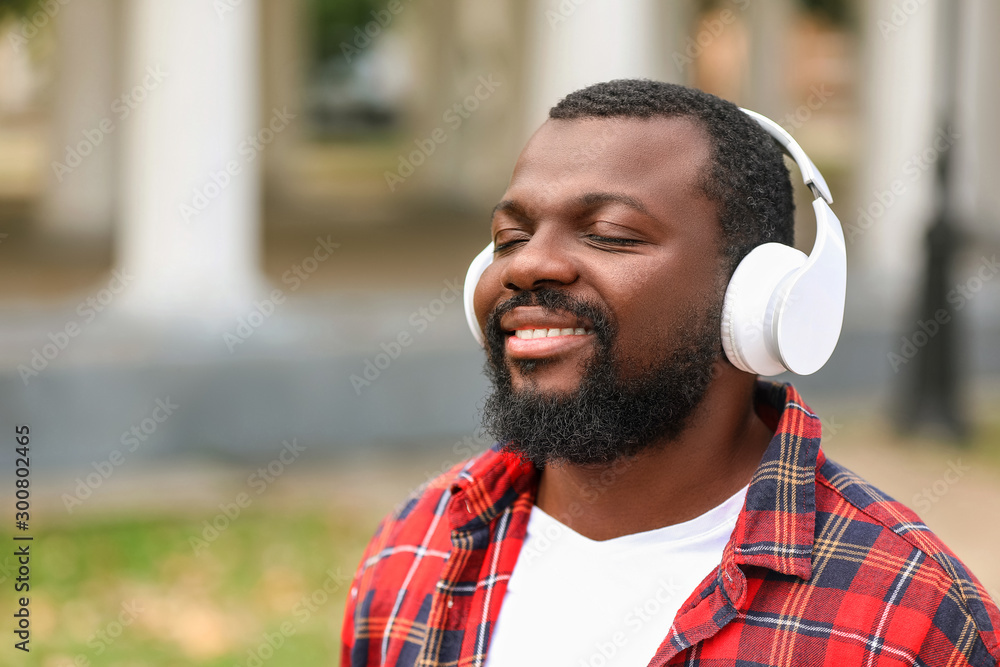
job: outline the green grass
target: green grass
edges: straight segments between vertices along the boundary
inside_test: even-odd
[[[30,654],[14,650],[7,641],[0,649],[0,664],[56,667],[84,665],[117,666],[224,666],[255,664],[254,653],[269,667],[335,665],[339,660],[339,631],[350,578],[375,525],[371,520],[306,510],[245,512],[196,553],[190,541],[204,530],[204,517],[110,518],[83,520],[35,532],[32,544],[31,601],[32,637]],[[0,598],[4,618],[10,619],[15,600],[10,576],[0,586],[8,592]],[[3,636],[10,636],[11,621],[6,621]]]

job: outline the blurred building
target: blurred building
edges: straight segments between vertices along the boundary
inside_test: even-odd
[[[950,277],[961,296],[951,302],[970,382],[988,383],[1000,374],[1000,280],[993,281],[1000,209],[1000,131],[989,118],[1000,100],[997,45],[989,37],[1000,25],[1000,7],[986,0],[769,1],[517,0],[482,2],[387,0],[79,0],[28,6],[27,15],[7,18],[0,41],[0,309],[0,418],[37,424],[52,443],[50,462],[77,466],[105,454],[167,394],[180,406],[140,455],[216,454],[228,457],[265,456],[290,436],[329,450],[460,438],[475,432],[482,355],[466,332],[458,292],[468,260],[488,241],[488,212],[503,191],[519,149],[560,96],[590,83],[620,77],[648,77],[698,86],[772,116],[796,136],[830,180],[848,240],[850,279],[845,334],[832,362],[816,376],[795,381],[808,392],[884,405],[926,329],[916,308],[924,267],[924,237],[936,206],[936,164],[949,149],[955,184],[947,204],[964,238]],[[800,192],[801,247],[812,242],[807,200]]]

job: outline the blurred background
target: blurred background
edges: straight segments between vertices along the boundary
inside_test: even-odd
[[[31,428],[32,653],[0,647],[0,665],[335,665],[346,584],[379,517],[422,481],[492,444],[478,427],[483,357],[465,326],[460,293],[468,262],[489,240],[488,221],[523,144],[562,95],[591,83],[621,77],[646,77],[696,86],[773,117],[800,142],[829,180],[848,243],[849,285],[844,334],[831,362],[813,377],[791,378],[823,420],[826,452],[919,512],[998,597],[1000,536],[1000,279],[1000,130],[993,119],[1000,102],[1000,6],[988,0],[676,0],[493,0],[0,0],[0,426],[3,430],[3,496],[14,513],[14,425]],[[12,556],[0,556],[1,616],[14,607]],[[814,234],[809,197],[800,189],[798,246],[808,251]]]

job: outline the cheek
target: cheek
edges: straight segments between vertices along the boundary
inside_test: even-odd
[[[659,351],[672,347],[671,342],[690,328],[697,315],[710,307],[715,290],[715,279],[705,264],[687,262],[665,261],[644,263],[615,272],[603,291],[603,298],[612,310],[619,326],[619,342],[634,352],[638,350]]]
[[[604,300],[611,308],[618,322],[621,334],[632,336],[660,328],[666,313],[670,312],[676,304],[676,300],[679,295],[675,278],[660,265],[644,264],[616,272],[607,283],[607,288],[604,292]]]

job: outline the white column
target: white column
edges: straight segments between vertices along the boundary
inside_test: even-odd
[[[989,0],[966,0],[961,7],[959,58],[961,77],[959,84],[956,120],[962,135],[956,145],[955,166],[956,207],[961,222],[986,238],[987,242],[996,245],[1000,240],[1000,188],[995,187],[1000,179],[1000,129],[996,121],[996,110],[1000,105],[1000,76],[995,65],[1000,61],[1000,42],[995,37],[1000,25],[1000,4]]]
[[[264,23],[261,27],[263,79],[265,83],[262,93],[265,109],[286,108],[297,115],[302,108],[303,78],[307,65],[308,40],[304,39],[306,9],[304,0],[282,0],[282,2],[264,2],[261,6]],[[295,178],[295,171],[291,164],[294,157],[294,149],[301,139],[300,125],[294,124],[277,136],[264,154],[263,167],[264,190],[279,202],[286,200],[291,187],[290,180]]]
[[[749,79],[746,92],[747,106],[768,116],[780,118],[790,111],[788,103],[788,61],[791,53],[790,44],[795,9],[791,0],[771,0],[764,3],[753,3],[747,7],[750,32],[750,50]],[[739,12],[738,5],[734,5],[735,9],[730,9],[735,13]]]
[[[438,124],[442,121],[442,111],[456,102],[471,110],[469,119],[453,132],[452,160],[449,169],[439,181],[442,191],[461,191],[471,205],[488,208],[493,206],[509,178],[511,169],[526,139],[535,128],[524,128],[521,124],[525,93],[521,78],[525,65],[523,7],[506,0],[487,4],[459,3],[455,5],[453,46],[459,54],[474,54],[455,60],[455,73],[448,77],[451,95],[443,100],[436,110]]]
[[[656,0],[620,0],[616,2],[569,0],[533,0],[527,18],[527,30],[532,47],[528,61],[531,67],[527,100],[527,125],[535,128],[544,121],[551,106],[568,93],[591,84],[617,78],[678,79],[671,60],[665,55],[661,42],[672,26],[666,23]]]
[[[840,212],[848,242],[848,254],[865,300],[854,304],[865,313],[879,313],[878,321],[909,316],[919,286],[924,257],[924,235],[934,210],[935,175],[933,163],[927,166],[921,156],[934,148],[938,107],[935,92],[935,64],[938,46],[936,24],[939,1],[913,4],[917,9],[909,14],[901,13],[900,4],[891,0],[876,0],[862,4],[865,48],[863,100],[865,162],[862,166],[855,210]]]
[[[53,14],[56,70],[49,140],[50,159],[46,162],[46,185],[41,204],[40,224],[42,232],[57,242],[70,243],[102,243],[110,235],[114,213],[114,182],[118,118],[111,108],[116,96],[116,62],[118,39],[114,2],[110,0],[92,0],[86,3],[71,2],[56,6],[59,10]]]
[[[259,288],[257,273],[260,204],[259,149],[267,146],[247,140],[251,135],[265,141],[283,121],[267,126],[275,117],[258,120],[258,2],[254,0],[170,0],[128,0],[124,85],[130,92],[129,117],[123,120],[122,191],[118,242],[119,266],[134,279],[120,301],[130,312],[167,319],[188,316],[218,322],[244,310]]]

